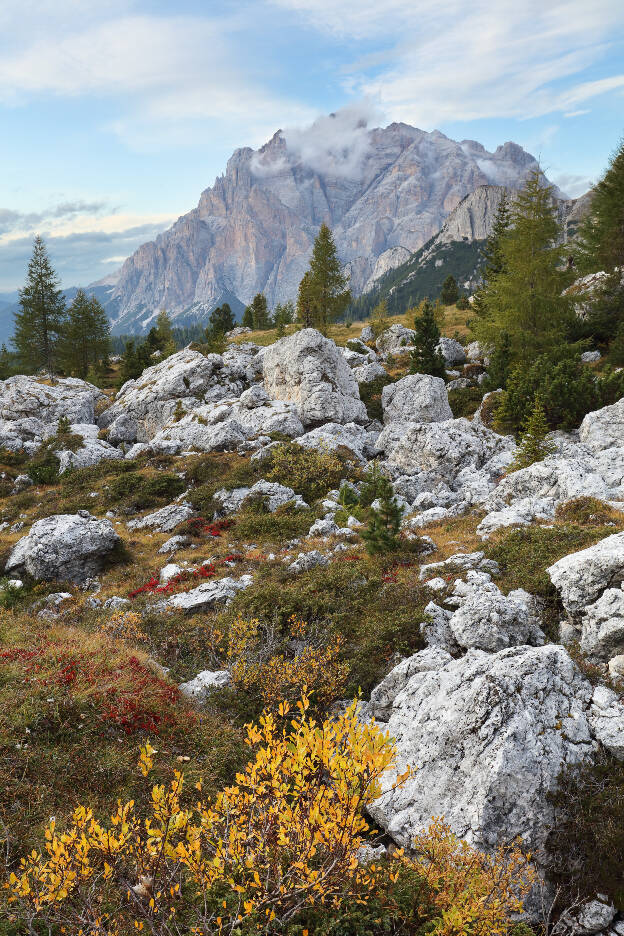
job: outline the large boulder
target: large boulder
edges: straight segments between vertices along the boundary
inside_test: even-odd
[[[205,355],[190,348],[185,348],[144,371],[139,378],[126,382],[119,391],[112,406],[100,416],[99,425],[108,430],[109,441],[114,444],[119,441],[130,442],[147,442],[174,416],[178,417],[204,403],[216,402],[223,399],[238,397],[247,386],[247,381],[244,368],[234,365],[228,366],[221,355],[213,354]]]
[[[385,425],[393,423],[431,423],[452,419],[445,382],[440,378],[429,375],[413,374],[383,388],[382,395],[383,420]]]
[[[290,488],[275,482],[260,480],[251,487],[243,487],[230,490],[223,489],[219,490],[213,495],[213,499],[219,506],[219,513],[226,514],[235,513],[247,504],[255,502],[262,501],[268,511],[272,513],[287,504],[297,508],[307,508],[307,503]]]
[[[297,439],[297,444],[305,448],[323,451],[337,451],[348,455],[358,461],[364,463],[373,458],[376,450],[376,444],[379,433],[365,428],[355,423],[342,424],[334,423],[328,423],[307,432]]]
[[[368,421],[366,409],[359,396],[358,385],[347,362],[333,341],[323,337],[317,330],[306,328],[269,346],[263,356],[264,387],[271,398],[293,403],[304,426],[310,426],[327,422],[347,423]]]
[[[624,533],[618,533],[604,539],[593,546],[562,558],[551,566],[547,571],[560,596],[571,623],[578,630],[581,648],[594,658],[605,661],[624,652]]]
[[[394,699],[386,727],[396,742],[397,765],[383,777],[383,794],[368,808],[372,816],[401,846],[409,846],[415,834],[429,825],[432,816],[443,815],[455,833],[486,851],[519,836],[532,851],[543,846],[551,826],[552,810],[546,795],[555,788],[562,767],[589,759],[597,747],[588,717],[593,689],[561,646],[549,645],[541,647],[514,647],[490,654],[475,650],[440,667],[411,675],[401,692]],[[401,788],[391,789],[398,775],[411,765],[413,773]]]
[[[256,385],[245,391],[238,400],[225,400],[215,403],[199,406],[180,418],[173,418],[151,439],[149,446],[153,451],[169,454],[176,454],[182,451],[199,451],[206,452],[235,450],[246,441],[277,432],[295,438],[303,434],[304,428],[293,404],[270,400],[261,386]]]
[[[577,617],[583,613],[587,606],[596,601],[606,589],[619,588],[624,580],[624,531],[607,537],[590,547],[562,558],[547,569],[547,573],[558,591],[566,611],[573,617]]]
[[[116,460],[124,457],[121,451],[106,441],[98,438],[98,427],[92,424],[78,424],[69,426],[71,434],[82,437],[82,444],[75,448],[55,448],[54,451],[59,460],[59,475],[70,469],[76,469],[94,466],[105,460]]]
[[[584,417],[579,430],[580,441],[595,451],[615,447],[624,447],[624,397],[614,404],[589,413]]]
[[[447,364],[464,364],[467,359],[466,351],[460,343],[454,339],[441,337],[437,347],[442,354]]]
[[[181,523],[191,518],[194,514],[194,510],[190,503],[183,501],[181,502],[168,505],[144,516],[131,521],[127,525],[129,530],[151,529],[160,532],[170,532],[174,529]]]
[[[19,375],[0,382],[0,420],[12,422],[31,418],[35,418],[48,427],[54,427],[61,417],[65,418],[71,423],[95,423],[96,406],[106,403],[106,397],[98,388],[82,380],[75,378],[53,379]]]
[[[109,520],[96,518],[87,511],[81,511],[72,515],[54,515],[35,522],[26,536],[20,539],[12,551],[6,566],[6,571],[18,574],[26,573],[38,580],[83,582],[99,572],[120,543],[120,539]]]
[[[416,335],[415,331],[400,324],[393,324],[385,329],[376,341],[376,347],[379,353],[383,355],[392,354],[412,349]]]
[[[466,469],[477,470],[486,469],[494,477],[501,474],[512,459],[516,445],[511,438],[497,434],[480,425],[471,423],[464,418],[426,423],[392,423],[383,430],[377,442],[378,449],[384,450],[389,463],[405,473],[420,471],[432,472],[438,480],[454,482],[460,473]]]

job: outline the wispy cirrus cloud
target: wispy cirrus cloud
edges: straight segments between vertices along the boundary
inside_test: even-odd
[[[539,0],[474,0],[469,5],[462,0],[389,0],[381,4],[373,0],[344,0],[339,5],[329,0],[270,0],[276,5],[304,17],[311,26],[341,40],[350,39],[368,46],[361,56],[344,68],[349,89],[375,98],[392,119],[414,122],[427,129],[447,122],[509,117],[524,119],[559,112],[569,112],[597,97],[624,88],[624,70],[620,67],[614,73],[596,80],[580,80],[585,70],[603,61],[609,47],[624,40],[621,0],[597,0],[589,6],[584,0],[555,0],[546,4]]]

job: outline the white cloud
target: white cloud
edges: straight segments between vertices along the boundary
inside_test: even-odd
[[[348,38],[377,44],[374,52],[352,65],[347,87],[375,98],[392,119],[414,123],[428,129],[447,121],[502,117],[528,118],[571,109],[577,104],[624,86],[624,75],[614,75],[597,81],[576,83],[577,77],[585,68],[604,59],[609,43],[622,34],[621,0],[600,0],[588,5],[585,0],[522,0],[418,0],[341,0],[270,0],[276,5],[303,15],[312,25],[340,39]]]
[[[247,63],[236,37],[241,26],[238,17],[127,15],[111,15],[107,6],[97,21],[91,2],[64,0],[65,7],[76,5],[83,13],[75,21],[70,17],[46,33],[11,41],[4,50],[0,39],[0,103],[19,105],[35,95],[100,98],[117,101],[117,113],[107,127],[135,146],[189,142],[199,126],[202,139],[207,139],[221,128],[246,126],[247,139],[254,145],[264,141],[268,133],[284,122],[311,119],[311,111],[286,95],[271,92],[264,86],[261,74],[255,74],[253,63]]]
[[[584,194],[592,188],[595,180],[583,175],[568,173],[561,173],[553,175],[553,181],[561,190],[565,195],[571,198],[577,198]]]

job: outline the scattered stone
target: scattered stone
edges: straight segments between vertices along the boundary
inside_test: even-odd
[[[158,551],[158,554],[164,554],[162,555],[172,554],[182,549],[191,545],[192,541],[191,537],[187,535],[174,535],[163,544]]]
[[[178,610],[193,613],[207,610],[222,605],[227,606],[238,592],[250,586],[253,582],[253,577],[249,574],[241,576],[238,580],[232,577],[226,577],[217,581],[204,582],[196,588],[189,591],[168,596],[155,606],[155,610]]]
[[[229,685],[231,681],[230,673],[226,670],[213,671],[207,670],[201,672],[191,680],[179,685],[179,692],[196,705],[200,706],[206,703],[210,694],[215,691],[225,687]]]
[[[329,565],[329,559],[317,550],[313,550],[306,553],[299,553],[297,559],[288,566],[288,571],[294,574],[300,574],[317,567],[325,567]]]
[[[195,512],[190,503],[184,501],[181,503],[173,503],[143,517],[128,522],[127,526],[129,531],[145,529],[151,529],[162,533],[170,532],[181,523],[193,516]]]
[[[231,490],[221,489],[214,494],[213,499],[219,506],[219,512],[223,514],[235,513],[246,505],[255,501],[263,501],[268,511],[272,513],[279,508],[289,504],[298,509],[307,508],[308,504],[290,488],[278,483],[261,480],[256,483],[250,488],[239,488]]]

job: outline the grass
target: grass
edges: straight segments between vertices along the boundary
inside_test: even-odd
[[[458,309],[454,306],[447,306],[444,310],[444,319],[440,326],[442,336],[465,339],[470,337],[470,331],[467,323],[471,316],[471,310]],[[349,328],[344,323],[331,324],[326,335],[340,346],[345,346],[348,341],[359,338],[364,327],[371,324],[367,321],[354,321]],[[255,331],[235,338],[234,342],[239,344],[249,342],[262,346],[273,344],[280,337],[276,328],[267,330]],[[408,314],[394,315],[388,317],[387,321],[388,325],[399,324],[413,328],[413,312]],[[285,337],[295,333],[298,329],[298,325],[290,325],[285,327]]]

